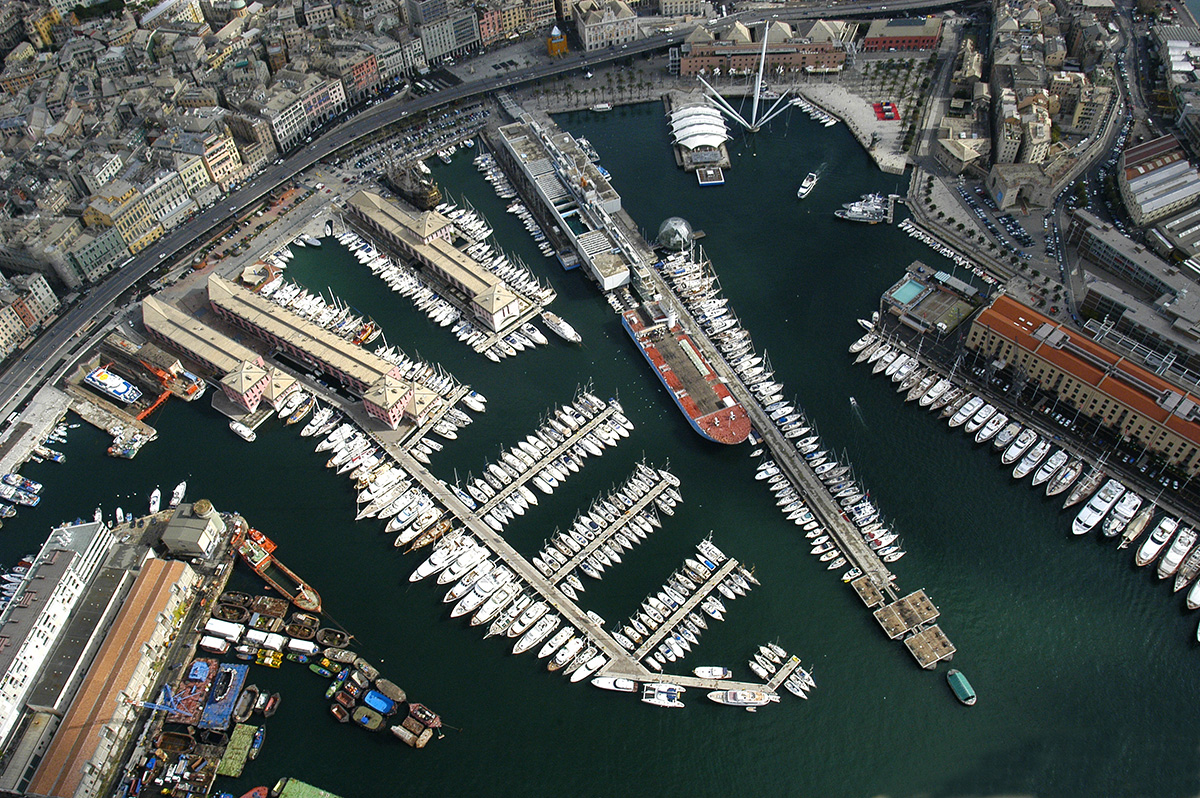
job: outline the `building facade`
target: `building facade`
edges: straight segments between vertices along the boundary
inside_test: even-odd
[[[968,347],[1024,373],[1032,382],[1124,439],[1146,448],[1192,476],[1200,471],[1200,400],[1124,357],[1003,294],[973,320],[966,342]]]

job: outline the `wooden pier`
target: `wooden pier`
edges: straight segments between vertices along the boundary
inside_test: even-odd
[[[776,692],[779,686],[801,665],[801,661],[799,657],[795,655],[791,655],[788,660],[778,667],[776,672],[766,684],[767,691]]]
[[[596,414],[577,430],[564,438],[563,442],[553,448],[533,465],[496,491],[496,495],[480,506],[476,512],[481,517],[485,515],[520,487],[528,482],[550,463],[554,461],[574,446],[589,432],[610,418],[616,411],[616,407],[611,403],[607,403],[604,409]]]
[[[718,583],[726,577],[738,564],[737,560],[730,558],[723,562],[703,585],[698,586],[696,591],[686,597],[685,602],[669,616],[665,618],[662,624],[656,629],[635,650],[634,655],[639,661],[654,650],[666,637],[686,616],[691,611],[715,589]]]
[[[781,472],[785,475],[848,562],[863,572],[853,583],[854,590],[868,607],[878,606],[889,600],[896,602],[895,577],[875,552],[867,544],[857,526],[853,523],[795,447],[774,422],[735,370],[730,365],[661,275],[653,267],[638,270],[638,278],[661,297],[677,315],[679,321],[733,395],[743,406]],[[923,668],[933,668],[939,661],[953,657],[955,648],[937,625],[930,623],[938,614],[922,590],[906,598],[913,600],[891,614],[876,615],[891,639],[903,638],[909,651]],[[914,624],[908,621],[928,614],[929,608],[933,608],[934,615]],[[895,197],[890,197],[889,217],[894,206]],[[892,616],[907,619],[897,622]]]
[[[471,389],[469,385],[459,384],[448,394],[442,398],[443,404],[439,409],[429,414],[425,421],[411,429],[404,440],[404,445],[408,448],[418,443],[422,437],[426,436],[438,422],[444,419],[449,410],[463,398]]]
[[[659,496],[669,484],[665,479],[659,477],[658,482],[654,484],[648,492],[637,499],[631,507],[625,510],[622,516],[606,527],[584,546],[560,568],[555,571],[550,578],[553,582],[557,583],[577,568],[580,564],[584,560],[605,542],[611,539],[617,532],[627,528],[633,521],[634,517]]]
[[[360,409],[343,403],[343,410],[410,475],[413,481],[427,492],[471,534],[497,556],[515,575],[520,582],[530,588],[608,660],[595,674],[629,679],[639,683],[667,682],[681,686],[707,690],[764,690],[762,683],[707,679],[692,676],[653,672],[619,644],[608,632],[573,601],[560,591],[557,585],[587,553],[586,549],[548,578],[481,518],[501,495],[474,511],[468,508],[449,487],[411,456],[399,439],[387,437],[388,430],[377,430],[374,422]],[[724,560],[713,576],[688,597],[683,606],[671,615],[639,649],[639,658],[656,645],[739,564],[731,558]],[[538,463],[542,464],[570,448],[597,425],[612,416],[617,406],[611,403],[590,419]],[[653,487],[622,515],[626,523],[666,490],[670,483],[660,475]],[[537,472],[537,465],[505,487],[506,495]],[[590,541],[590,551],[600,544]],[[417,438],[407,435],[407,444]],[[620,528],[615,522],[609,529]]]
[[[858,529],[843,512],[818,476],[814,474],[803,457],[775,424],[737,373],[725,360],[723,355],[694,320],[690,312],[676,297],[670,287],[656,271],[649,269],[644,273],[656,283],[659,292],[676,312],[680,323],[692,339],[704,352],[706,358],[737,400],[741,403],[781,471],[797,489],[805,502],[850,564],[861,569],[879,589],[887,591],[895,578],[863,539]]]

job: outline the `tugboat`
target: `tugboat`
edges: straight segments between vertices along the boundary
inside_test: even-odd
[[[967,706],[973,706],[976,702],[976,694],[973,688],[967,679],[961,672],[956,669],[951,669],[947,674],[947,680],[955,695],[961,703]]]
[[[233,547],[247,564],[274,589],[287,598],[298,608],[305,611],[317,613],[321,611],[321,599],[318,593],[302,579],[283,565],[273,554],[275,544],[259,531],[240,526],[233,536]]]

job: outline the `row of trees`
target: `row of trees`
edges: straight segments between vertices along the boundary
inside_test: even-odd
[[[654,84],[645,74],[641,68],[631,72],[621,71],[604,73],[605,82],[595,81],[580,85],[577,79],[573,80],[561,75],[548,85],[539,80],[535,85],[533,91],[534,98],[540,105],[544,102],[573,102],[578,105],[588,102],[632,100],[649,96]]]

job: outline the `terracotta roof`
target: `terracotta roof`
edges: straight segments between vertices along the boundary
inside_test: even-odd
[[[30,795],[73,797],[83,778],[83,768],[99,746],[101,730],[121,707],[121,693],[128,687],[141,658],[140,648],[151,636],[158,623],[158,616],[169,604],[172,586],[190,569],[182,562],[150,559],[144,565],[61,724],[29,787]]]
[[[1015,343],[1080,381],[1096,388],[1122,404],[1195,444],[1200,445],[1200,423],[1188,418],[1200,418],[1200,398],[1186,392],[1124,357],[1003,294],[979,315],[976,323]]]

